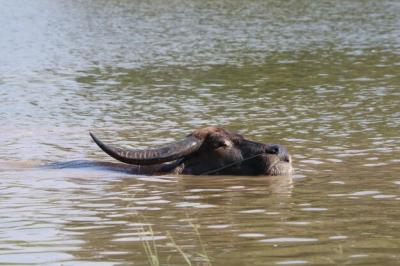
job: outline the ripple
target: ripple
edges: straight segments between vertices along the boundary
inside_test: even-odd
[[[183,198],[188,200],[199,199],[202,197],[199,195],[190,195],[188,196],[184,196]]]
[[[193,202],[179,202],[181,203],[177,203],[175,206],[179,208],[185,208],[189,207],[198,208],[212,208],[216,207],[216,205],[208,204],[204,204]]]
[[[282,261],[274,263],[277,265],[296,265],[307,264],[308,262],[309,261],[301,260],[288,260],[286,261]]]
[[[342,185],[346,183],[343,181],[331,181],[328,183],[333,184],[337,184]]]
[[[80,217],[73,217],[67,218],[68,221],[73,222],[98,222],[103,221],[103,219],[99,217],[94,216],[90,216],[84,217],[86,216],[82,216]]]
[[[382,195],[377,195],[373,196],[373,198],[378,199],[385,199],[394,198],[398,196],[396,195],[388,195],[380,194]]]
[[[239,213],[249,214],[264,213],[267,211],[264,209],[250,209],[252,210],[247,210],[239,211]]]
[[[224,190],[222,189],[192,189],[188,190],[188,192],[195,193],[210,192],[220,192]]]
[[[329,197],[341,197],[349,195],[347,194],[338,193],[334,194],[328,194]]]
[[[353,255],[348,256],[351,258],[362,258],[369,257],[369,255],[365,254],[355,254]]]
[[[371,163],[369,164],[363,164],[364,166],[369,167],[385,166],[388,164],[386,163]]]
[[[139,201],[135,201],[136,204],[141,205],[157,204],[166,204],[171,202],[167,200],[158,199],[160,200],[153,200]]]
[[[301,208],[302,211],[306,211],[315,212],[327,211],[329,209],[325,208],[322,208],[310,207],[308,208]]]
[[[339,235],[337,236],[330,236],[329,239],[332,240],[343,240],[349,238],[346,236]]]
[[[337,163],[341,163],[344,161],[340,159],[330,158],[328,158],[325,160],[330,162]]]
[[[256,238],[265,237],[266,235],[262,233],[243,233],[238,235],[239,237],[248,238]]]
[[[217,224],[215,225],[209,225],[206,227],[213,229],[222,229],[227,228],[233,226],[229,224]]]
[[[228,189],[237,190],[245,189],[247,187],[243,186],[229,186]]]
[[[106,225],[124,225],[129,223],[128,221],[118,220],[111,220],[109,221],[105,221],[99,222],[99,224]]]
[[[112,241],[119,242],[139,242],[150,241],[154,241],[166,239],[168,238],[165,236],[140,236],[138,237],[131,237],[117,238],[112,240]]]
[[[287,243],[304,242],[315,242],[319,240],[316,238],[310,238],[292,237],[283,237],[281,238],[274,238],[259,240],[259,242],[266,243]]]
[[[0,254],[0,260],[2,263],[9,264],[30,264],[34,263],[37,264],[41,264],[48,263],[56,261],[70,260],[74,258],[72,255],[66,253],[60,252],[28,252],[20,253],[16,252],[14,253],[4,254]]]
[[[301,221],[294,221],[290,222],[284,222],[284,224],[293,225],[309,225],[310,223],[311,222]]]
[[[347,195],[351,196],[366,196],[378,194],[381,192],[377,191],[359,191],[357,192],[355,192]]]
[[[324,162],[320,160],[316,159],[309,159],[305,160],[302,160],[302,162],[312,164],[318,165],[319,164],[323,164]]]

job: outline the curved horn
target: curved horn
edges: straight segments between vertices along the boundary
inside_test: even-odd
[[[181,158],[194,152],[199,149],[202,144],[204,140],[197,138],[193,136],[188,136],[183,140],[171,143],[167,145],[157,148],[145,150],[122,149],[106,145],[102,142],[93,134],[89,132],[90,135],[96,144],[106,153],[112,157],[120,161],[128,164],[145,165],[159,164],[160,163],[171,161]]]

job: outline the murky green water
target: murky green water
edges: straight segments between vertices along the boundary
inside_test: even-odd
[[[396,265],[400,263],[400,14],[399,1],[40,1],[0,1],[0,265],[149,265],[152,254],[163,265],[194,265],[338,265]],[[296,173],[293,178],[237,177],[180,177],[170,176],[154,177],[134,176],[92,168],[40,169],[34,167],[43,163],[76,160],[111,160],[90,141],[89,128],[109,142],[138,147],[145,147],[181,138],[196,128],[206,125],[221,125],[257,141],[286,144],[293,156]]]

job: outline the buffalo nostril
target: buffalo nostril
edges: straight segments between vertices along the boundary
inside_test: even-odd
[[[280,149],[279,145],[268,145],[265,150],[266,153],[269,154],[279,154],[280,150]]]

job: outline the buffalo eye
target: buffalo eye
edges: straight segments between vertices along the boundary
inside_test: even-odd
[[[212,145],[214,149],[217,149],[223,147],[223,148],[232,146],[232,145],[228,140],[224,139],[219,139],[214,141],[213,141]]]
[[[226,141],[224,140],[219,140],[217,141],[216,141],[214,145],[215,145],[215,148],[226,147],[227,145]]]

